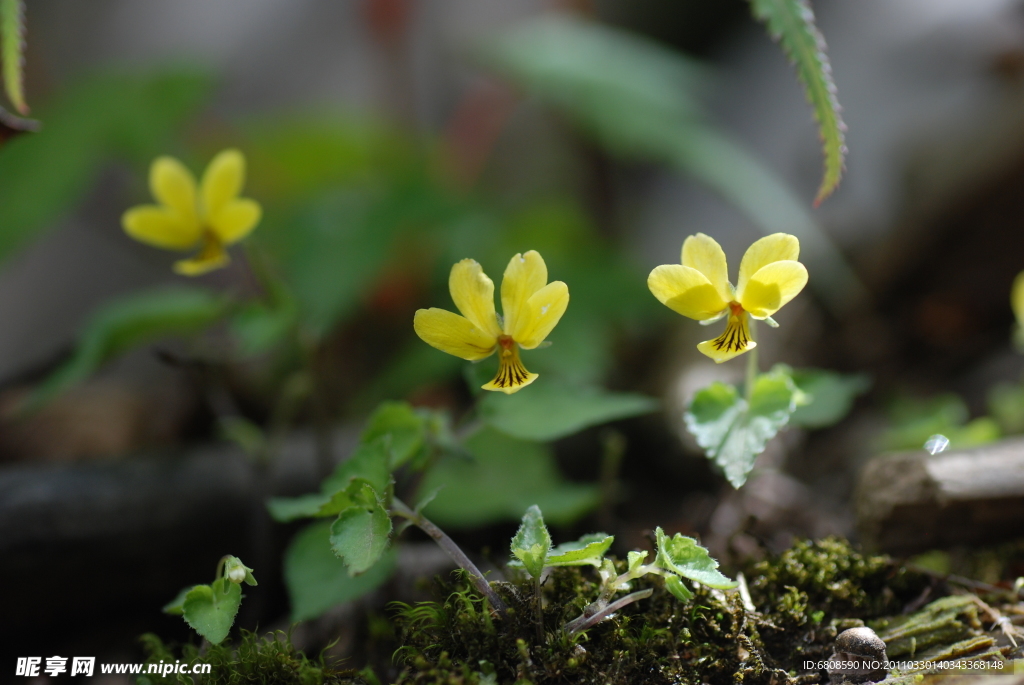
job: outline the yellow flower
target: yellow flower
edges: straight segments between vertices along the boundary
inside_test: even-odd
[[[727,329],[719,337],[699,344],[698,349],[717,363],[724,362],[756,347],[750,332],[749,317],[777,326],[771,316],[800,292],[809,280],[806,268],[798,261],[799,243],[796,237],[780,232],[760,239],[752,244],[741,261],[736,287],[729,282],[725,253],[717,242],[705,234],[699,233],[686,239],[682,248],[682,265],[658,265],[647,278],[650,290],[663,304],[683,315],[708,324],[728,315]]]
[[[199,187],[190,171],[179,160],[166,156],[158,157],[151,165],[149,183],[152,194],[159,204],[135,206],[122,215],[122,225],[127,234],[138,241],[160,248],[185,251],[198,248],[196,256],[175,262],[175,272],[193,277],[224,266],[231,261],[224,247],[241,240],[253,230],[261,218],[261,206],[253,200],[238,197],[244,183],[246,160],[239,150],[229,149],[221,152],[208,164]]]
[[[462,316],[437,308],[417,310],[414,319],[414,330],[425,342],[442,351],[470,361],[479,361],[499,350],[499,369],[494,379],[481,388],[511,394],[533,382],[539,376],[526,370],[520,359],[519,349],[533,349],[541,345],[565,312],[570,297],[565,283],[558,281],[547,283],[547,268],[541,255],[534,250],[512,257],[505,271],[501,287],[501,297],[504,320],[497,315],[494,302],[494,284],[474,259],[465,259],[454,265],[450,273],[449,287],[452,298]]]

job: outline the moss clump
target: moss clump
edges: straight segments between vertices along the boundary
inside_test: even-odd
[[[396,621],[403,646],[395,655],[402,669],[397,681],[402,685],[484,685],[500,683],[542,685],[558,683],[633,684],[706,683],[710,685],[762,685],[786,681],[787,672],[800,670],[802,658],[827,658],[837,632],[876,616],[896,613],[928,585],[928,577],[901,569],[887,557],[861,556],[845,541],[830,539],[817,542],[800,542],[781,556],[749,567],[750,587],[758,612],[745,612],[738,592],[717,592],[698,585],[690,602],[680,602],[666,591],[660,578],[647,576],[634,583],[633,591],[653,587],[653,596],[628,606],[613,617],[572,638],[559,629],[596,598],[599,588],[595,572],[576,568],[554,568],[543,586],[545,641],[537,644],[531,583],[497,585],[497,589],[512,609],[502,621],[492,616],[484,599],[477,597],[465,581],[438,585],[438,601],[411,606],[397,604]]]
[[[288,635],[281,633],[261,638],[254,633],[242,630],[240,643],[234,648],[227,642],[216,645],[207,645],[205,651],[194,645],[184,645],[177,654],[156,635],[147,633],[140,638],[146,657],[144,671],[152,664],[181,662],[187,664],[210,664],[209,673],[203,675],[167,674],[146,674],[138,677],[136,683],[143,685],[366,685],[354,671],[341,672],[326,665],[322,658],[312,661],[293,646]]]

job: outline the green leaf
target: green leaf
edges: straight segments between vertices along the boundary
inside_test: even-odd
[[[790,419],[790,424],[813,429],[826,427],[836,423],[848,414],[856,397],[867,391],[871,384],[869,378],[861,373],[848,375],[820,369],[808,369],[790,370],[782,368],[783,373],[788,371],[797,388],[807,396],[808,402],[797,407]]]
[[[551,451],[542,445],[509,437],[492,429],[484,429],[467,439],[464,446],[475,458],[449,453],[427,472],[420,487],[425,492],[438,488],[442,488],[433,502],[424,508],[424,514],[444,528],[463,528],[510,520],[518,520],[525,509],[535,503],[543,509],[547,521],[557,525],[567,524],[577,519],[596,506],[599,500],[599,489],[594,486],[566,482],[559,476]]]
[[[674,596],[681,601],[685,602],[693,597],[693,594],[679,576],[669,576],[664,578],[665,586],[668,591]]]
[[[954,393],[948,393],[925,399],[908,397],[897,398],[889,408],[890,425],[880,439],[880,449],[887,450],[921,449],[931,435],[940,434],[948,438],[950,447],[967,448],[989,443],[1000,438],[1000,427],[991,417],[980,417],[968,422],[969,410],[964,400]]]
[[[697,392],[684,418],[687,427],[707,454],[723,469],[727,478],[736,489],[742,486],[753,467],[756,456],[764,450],[766,444],[788,421],[797,406],[798,390],[789,375],[776,371],[757,376],[750,407],[734,386],[716,382]]]
[[[183,615],[186,622],[200,635],[213,644],[218,644],[226,638],[240,606],[242,595],[240,586],[221,577],[210,585],[197,585],[188,592],[183,603]]]
[[[815,17],[808,0],[750,0],[754,15],[765,24],[770,35],[777,41],[796,68],[799,79],[803,84],[819,125],[825,159],[825,172],[815,200],[816,206],[837,187],[842,176],[846,150],[844,137],[845,125],[842,120],[824,38],[815,25]]]
[[[25,8],[23,0],[0,0],[0,43],[2,47],[3,74],[7,96],[18,112],[24,115],[28,113],[28,107],[24,99],[23,76],[24,50],[24,20]]]
[[[353,600],[374,590],[389,579],[395,569],[396,555],[393,549],[384,553],[376,564],[360,575],[353,577],[348,574],[344,562],[333,553],[330,540],[332,521],[320,521],[307,526],[294,537],[284,555],[284,578],[291,602],[293,622],[315,618],[334,606]]]
[[[526,568],[533,577],[539,578],[545,565],[545,560],[548,552],[551,547],[551,538],[548,530],[544,522],[540,508],[535,505],[530,505],[523,517],[520,527],[511,542],[511,552]]]
[[[648,551],[631,551],[627,553],[627,567],[629,572],[636,571],[642,564],[648,555]]]
[[[162,612],[171,615],[183,615],[183,608],[184,602],[188,594],[195,586],[189,586],[182,589],[175,598],[162,607]]]
[[[107,361],[139,346],[170,336],[189,336],[201,332],[224,316],[231,302],[223,296],[204,288],[179,286],[134,294],[107,302],[89,318],[80,334],[75,352],[71,359],[51,374],[32,394],[27,401],[27,408],[37,408],[91,375]]]
[[[491,426],[511,436],[529,440],[548,441],[571,435],[585,428],[615,420],[646,414],[657,410],[659,405],[653,398],[637,394],[613,393],[594,388],[574,388],[550,381],[539,383],[513,395],[489,393],[480,404],[480,417]]]
[[[1002,432],[1007,435],[1012,435],[1024,433],[1024,386],[1017,384],[1002,383],[991,388],[988,394],[987,401],[989,412],[997,422]]]
[[[701,546],[693,539],[677,533],[670,539],[659,526],[655,532],[656,536],[657,552],[655,563],[664,569],[711,587],[721,589],[732,589],[738,584],[725,576],[718,570],[718,562],[711,557],[707,549]]]
[[[332,525],[330,538],[331,548],[345,562],[350,576],[356,576],[372,568],[389,547],[392,522],[387,510],[380,504],[376,493],[369,485],[363,485],[363,496],[367,499],[372,499],[372,503],[365,505],[354,505],[342,511]]]
[[[338,465],[335,470],[322,484],[322,491],[328,495],[348,488],[353,479],[359,478],[367,482],[378,492],[385,492],[391,479],[389,439],[385,436],[366,442],[361,442],[350,457]]]
[[[614,540],[614,536],[609,536],[603,533],[593,533],[582,536],[579,540],[560,544],[549,552],[544,565],[550,567],[587,565],[600,566],[604,557]]]
[[[274,298],[279,300],[271,303],[255,300],[247,303],[236,312],[231,321],[231,329],[238,341],[238,353],[246,357],[255,356],[267,353],[284,341],[293,330],[298,320],[298,311],[292,299]]]
[[[424,447],[426,431],[426,418],[418,413],[407,402],[383,402],[369,419],[361,439],[366,443],[388,435],[391,454],[390,468],[395,469],[412,459]]]
[[[377,492],[387,493],[391,482],[389,459],[388,438],[383,436],[368,443],[360,443],[350,457],[339,464],[333,473],[321,483],[321,492],[292,497],[273,497],[266,502],[272,518],[280,522],[287,522],[301,518],[334,516],[353,504],[356,496],[362,489],[363,485],[367,485]]]

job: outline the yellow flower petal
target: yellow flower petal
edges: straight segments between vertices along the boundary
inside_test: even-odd
[[[530,325],[527,302],[532,295],[547,284],[547,270],[545,262],[537,251],[529,251],[524,254],[516,254],[510,261],[504,273],[501,289],[501,296],[504,320],[504,332],[519,341],[522,331]]]
[[[494,301],[494,283],[483,271],[479,263],[472,259],[465,259],[452,266],[449,279],[449,288],[453,301],[460,312],[479,329],[496,339],[502,332],[497,319]]]
[[[726,309],[727,303],[704,274],[694,268],[680,265],[661,265],[652,270],[648,279],[648,286],[652,293],[664,304],[678,313],[697,320],[705,320],[713,318]]]
[[[528,318],[529,324],[521,327],[520,338],[514,339],[523,349],[534,349],[543,342],[564,314],[569,302],[569,294],[567,285],[559,280],[545,286],[533,294],[527,301]]]
[[[126,233],[134,239],[149,245],[165,249],[186,250],[195,246],[201,236],[198,224],[185,221],[176,213],[162,206],[142,205],[127,210],[122,216],[122,226]]]
[[[158,158],[151,164],[150,175],[150,188],[153,195],[160,203],[175,213],[185,222],[198,228],[199,221],[197,213],[196,182],[190,171],[177,160],[171,157],[163,156]]]
[[[497,342],[496,338],[482,331],[466,318],[448,311],[436,308],[417,310],[414,319],[414,328],[419,337],[435,348],[452,355],[471,361],[481,360],[491,355]]]
[[[507,345],[503,344],[500,351],[499,368],[495,378],[481,387],[485,390],[503,392],[510,395],[532,383],[540,375],[527,371],[522,363],[515,343],[509,340]]]
[[[245,174],[245,159],[241,152],[235,149],[229,149],[221,152],[209,163],[203,175],[201,189],[205,218],[210,219],[217,215],[233,200],[238,197],[244,184]]]
[[[1011,306],[1017,319],[1020,323],[1024,324],[1024,272],[1020,272],[1014,280],[1011,290]]]
[[[806,269],[800,262],[788,260],[772,262],[757,271],[750,279],[741,293],[739,301],[745,311],[758,318],[771,316],[800,292],[808,281],[808,274]]]
[[[751,339],[747,313],[742,312],[737,315],[731,314],[724,332],[715,339],[703,342],[697,345],[698,350],[718,363],[722,363],[742,354],[756,347],[756,343]]]
[[[223,267],[230,263],[230,256],[216,240],[207,239],[200,252],[191,258],[174,263],[174,272],[187,276],[198,276]]]
[[[731,301],[734,297],[728,278],[728,270],[726,256],[720,245],[712,238],[702,233],[697,234],[686,238],[682,247],[681,262],[683,266],[691,267],[702,273],[715,288],[724,302]]]
[[[797,260],[799,256],[799,240],[794,236],[782,233],[776,233],[757,240],[748,248],[741,261],[738,279],[736,285],[737,300],[741,298],[747,282],[757,271],[771,263],[784,260]]]
[[[224,245],[230,245],[244,238],[254,229],[261,219],[262,213],[261,205],[253,200],[244,198],[230,201],[220,209],[218,213],[210,217],[208,221],[210,228]]]

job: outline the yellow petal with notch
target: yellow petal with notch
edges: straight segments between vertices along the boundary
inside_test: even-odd
[[[682,265],[693,268],[702,273],[715,288],[724,302],[731,301],[734,297],[728,278],[728,269],[726,256],[720,245],[712,238],[702,233],[698,233],[692,236],[687,237],[682,246],[681,261]]]
[[[521,327],[521,338],[513,338],[524,349],[533,349],[542,344],[566,311],[569,301],[569,293],[567,285],[559,280],[548,284],[533,294],[527,302],[528,320],[529,324]]]
[[[777,233],[762,238],[756,241],[748,248],[741,261],[738,279],[736,285],[737,300],[741,297],[746,284],[753,275],[762,268],[774,262],[786,260],[797,260],[799,256],[799,241],[795,236],[783,233]]]
[[[238,197],[244,184],[245,176],[245,159],[241,152],[235,149],[220,151],[208,165],[203,175],[201,183],[201,191],[205,218],[209,219],[217,215],[233,200]]]
[[[806,268],[800,262],[789,260],[772,262],[757,271],[750,279],[739,296],[739,301],[743,308],[753,316],[759,318],[771,316],[800,292],[809,280]]]
[[[503,333],[497,319],[494,301],[494,283],[483,271],[479,263],[472,259],[463,259],[452,267],[449,279],[449,288],[453,301],[460,312],[479,329],[495,339]]]
[[[433,347],[447,353],[469,361],[477,361],[490,356],[493,352],[497,341],[494,337],[482,331],[466,318],[448,311],[436,308],[418,310],[414,317],[414,328],[418,336]]]
[[[503,392],[509,395],[534,382],[540,375],[527,371],[521,362],[517,346],[513,344],[500,350],[499,369],[494,379],[480,387],[485,390]]]
[[[704,274],[694,268],[680,265],[661,265],[652,270],[648,279],[648,286],[651,291],[662,303],[683,316],[701,321],[716,317],[728,306],[719,293]]]
[[[730,315],[724,332],[715,339],[703,342],[697,345],[698,350],[718,363],[722,363],[753,349],[757,345],[750,337],[748,314],[742,312],[738,315]]]
[[[196,183],[190,171],[176,159],[166,156],[155,159],[150,168],[150,188],[153,195],[160,203],[178,215],[184,222],[198,227],[199,221],[197,210]]]
[[[164,249],[185,250],[192,248],[197,244],[201,236],[198,224],[185,221],[176,213],[163,206],[143,205],[128,209],[122,216],[122,227],[129,236],[143,243]]]
[[[192,258],[178,261],[174,265],[175,272],[186,276],[198,276],[223,267],[230,263],[230,258],[228,254],[220,244],[209,239],[204,245],[201,251]]]
[[[530,325],[527,302],[531,296],[547,284],[547,266],[539,253],[531,250],[522,255],[517,254],[512,257],[504,273],[501,288],[501,294],[504,322],[504,332],[518,341],[523,330]]]
[[[245,238],[254,229],[261,219],[262,211],[260,204],[253,200],[244,198],[230,201],[220,209],[218,213],[208,218],[209,226],[222,244],[229,245],[237,242]]]

